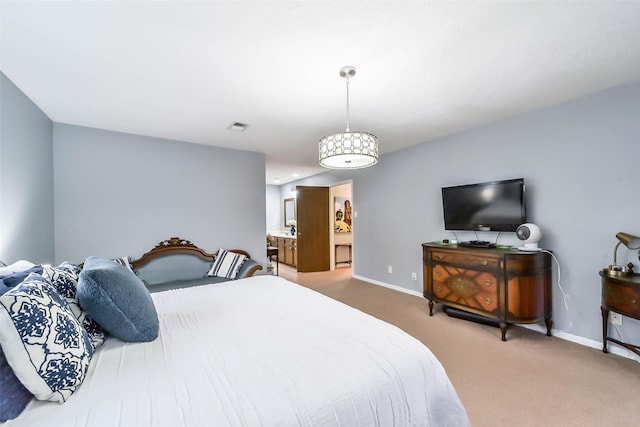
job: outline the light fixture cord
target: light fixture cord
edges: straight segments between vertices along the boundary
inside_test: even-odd
[[[346,128],[346,132],[350,132],[349,110],[349,83],[350,77],[349,79],[349,75],[347,72],[345,79],[346,77]]]

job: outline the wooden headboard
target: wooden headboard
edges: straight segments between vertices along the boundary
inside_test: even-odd
[[[170,239],[162,241],[159,243],[152,249],[144,254],[138,259],[131,261],[131,265],[135,268],[142,266],[154,259],[165,255],[176,254],[188,254],[195,255],[206,261],[213,261],[218,254],[211,254],[200,248],[188,240],[177,237],[171,237]],[[244,255],[248,258],[251,258],[248,252],[240,249],[230,249],[230,251]]]

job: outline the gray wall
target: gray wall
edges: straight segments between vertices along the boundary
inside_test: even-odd
[[[0,260],[9,263],[22,259],[36,260],[52,263],[54,259],[53,159],[52,138],[52,121],[2,73],[0,73]]]
[[[590,345],[601,341],[600,292],[599,270],[612,263],[616,234],[619,230],[640,236],[640,189],[638,177],[640,153],[640,83],[619,87],[460,134],[385,155],[375,167],[355,172],[330,172],[283,186],[283,192],[296,185],[331,185],[353,176],[354,227],[354,275],[422,293],[421,243],[454,236],[444,231],[440,190],[443,186],[525,177],[529,220],[541,226],[544,235],[540,246],[552,250],[560,263],[562,292],[557,282],[557,268],[554,263],[553,311],[556,333]],[[614,328],[613,335],[621,334],[625,341],[640,342],[640,322],[625,317],[622,328]],[[637,254],[623,247],[619,251],[618,264],[633,261],[640,272]],[[518,243],[514,233],[501,233],[500,243]],[[478,233],[481,239],[494,240],[497,233]],[[456,233],[460,240],[473,239],[473,233]],[[411,272],[418,272],[418,281],[411,281]],[[387,273],[387,265],[393,265],[393,274]]]
[[[280,230],[284,228],[283,221],[283,201],[280,197],[280,186],[266,185],[266,228],[267,232],[274,230]]]
[[[221,248],[245,248],[258,262],[265,263],[265,171],[263,154],[228,149],[55,123],[54,132],[56,263],[65,260],[80,262],[90,255],[138,257],[162,240],[175,236],[185,238],[210,252]]]

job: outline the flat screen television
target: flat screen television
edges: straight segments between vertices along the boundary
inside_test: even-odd
[[[442,198],[445,230],[492,231],[515,231],[518,226],[526,222],[525,193],[524,178],[447,187],[442,187]]]

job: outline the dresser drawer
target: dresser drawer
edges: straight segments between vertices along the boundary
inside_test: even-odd
[[[462,267],[471,268],[496,269],[500,267],[499,257],[495,256],[480,254],[476,255],[472,253],[462,252],[436,251],[431,251],[431,259],[435,262],[439,262],[462,266]]]
[[[462,305],[490,313],[498,309],[498,280],[490,273],[436,265],[433,270],[433,293],[438,299]]]
[[[604,280],[602,286],[602,297],[601,304],[605,307],[609,309],[633,318],[640,320],[640,286],[633,283],[626,283],[614,280]]]

